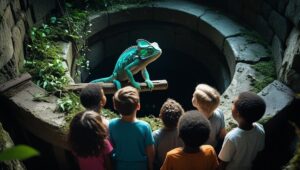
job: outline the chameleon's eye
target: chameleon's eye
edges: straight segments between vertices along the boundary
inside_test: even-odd
[[[146,49],[141,49],[140,54],[143,56],[148,54],[146,53],[148,53]]]

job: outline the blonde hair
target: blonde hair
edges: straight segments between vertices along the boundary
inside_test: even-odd
[[[118,90],[114,95],[113,100],[115,108],[120,114],[125,115],[131,115],[137,107],[140,101],[139,92],[134,88],[130,86],[126,86]]]
[[[218,91],[214,88],[206,84],[200,84],[196,86],[195,91],[193,95],[196,101],[196,104],[204,111],[211,113],[217,108],[220,102],[220,95]]]

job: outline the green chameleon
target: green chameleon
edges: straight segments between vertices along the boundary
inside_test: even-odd
[[[137,41],[136,39],[137,44],[136,46],[132,46],[128,48],[120,55],[119,59],[118,59],[113,72],[111,76],[104,78],[102,78],[91,81],[91,83],[105,82],[113,82],[117,88],[117,89],[121,89],[121,85],[120,81],[122,81],[129,80],[132,85],[136,88],[140,90],[141,89],[140,84],[136,82],[133,76],[134,75],[140,71],[141,71],[143,77],[149,89],[153,89],[154,86],[150,79],[150,77],[146,67],[148,64],[156,60],[162,53],[162,51],[156,42],[151,43],[143,39],[138,39]]]

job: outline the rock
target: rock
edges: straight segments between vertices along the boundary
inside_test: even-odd
[[[257,94],[260,96],[265,100],[266,104],[266,110],[264,116],[265,117],[273,116],[275,115],[287,106],[293,101],[294,95],[293,91],[288,87],[279,81],[277,80],[275,80],[266,87],[260,92]]]
[[[261,16],[258,16],[256,20],[256,23],[255,28],[258,33],[268,42],[266,43],[271,43],[274,33],[273,31],[266,20]]]
[[[278,36],[282,42],[286,42],[285,41],[291,29],[291,23],[284,17],[277,12],[276,11],[272,11],[271,13],[268,21],[270,25],[274,31]]]
[[[291,88],[297,93],[299,93],[300,91],[300,31],[296,28],[294,28],[291,32],[289,37],[287,41],[287,47],[285,51],[283,60],[282,65],[280,69],[279,76],[279,80],[280,80],[286,84]]]
[[[3,20],[4,21],[0,22],[0,59],[0,69],[12,58],[13,54],[13,44],[11,36],[11,30],[10,26],[12,21],[9,21],[10,16],[9,18],[7,15],[7,14],[2,17],[6,17],[8,18],[3,18]],[[7,13],[9,10],[6,10],[6,14]],[[11,15],[11,12],[10,13]],[[4,42],[6,43],[3,43]]]
[[[0,123],[0,152],[6,149],[14,146],[14,144],[8,133],[3,129],[1,122]],[[22,162],[18,160],[14,160],[10,161],[1,161],[1,169],[12,170],[24,170],[26,169]]]
[[[279,73],[279,71],[282,63],[284,48],[283,50],[283,45],[279,38],[275,35],[273,38],[272,43],[272,51],[273,57],[275,64],[277,76]]]
[[[14,54],[13,54],[15,61],[17,72],[18,74],[19,72],[19,70],[23,68],[24,62],[24,56],[23,43],[21,33],[19,27],[15,26],[14,26],[12,30],[12,36],[14,48]]]
[[[298,0],[289,0],[289,2],[286,8],[285,14],[289,19],[295,26],[299,26],[300,18],[300,1]]]
[[[222,50],[224,41],[226,37],[234,36],[242,33],[245,28],[238,24],[234,21],[223,14],[217,11],[206,11],[204,15],[200,17],[200,19],[198,31],[210,40],[221,50]]]
[[[230,84],[222,95],[221,98],[221,102],[220,107],[224,112],[225,119],[226,125],[227,126],[230,124],[234,123],[234,121],[231,115],[231,110],[232,102],[237,95],[241,92],[246,91],[252,91],[253,89],[252,85],[253,79],[254,79],[260,74],[256,72],[251,66],[251,65],[243,63],[237,63],[235,71],[234,76]]]

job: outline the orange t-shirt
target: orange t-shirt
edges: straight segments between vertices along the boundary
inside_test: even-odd
[[[187,153],[183,152],[183,148],[176,148],[168,152],[166,156],[165,160],[161,168],[161,170],[214,170],[218,167],[218,162],[216,154],[213,147],[209,145],[202,145],[200,148],[200,152],[194,153]]]

